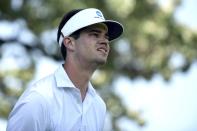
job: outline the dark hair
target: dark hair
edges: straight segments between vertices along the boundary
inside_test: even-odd
[[[76,9],[74,10],[73,10],[64,15],[64,16],[61,21],[58,28],[57,37],[57,42],[59,43],[60,36],[62,35],[61,30],[67,21],[74,15],[80,11],[84,9]],[[63,57],[64,61],[66,58],[66,51],[67,53],[66,48],[62,42],[61,47],[61,53]],[[80,34],[80,30],[79,30],[77,31],[76,31],[69,36],[74,37],[72,38],[77,39],[78,38]]]

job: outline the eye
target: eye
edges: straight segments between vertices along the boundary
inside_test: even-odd
[[[107,34],[106,33],[105,37],[108,41],[109,39],[109,35]]]
[[[100,35],[96,32],[92,32],[91,35],[95,36],[97,39],[99,36]]]

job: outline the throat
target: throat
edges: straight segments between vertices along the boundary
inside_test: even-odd
[[[84,100],[88,89],[88,85],[90,81],[90,79],[94,71],[90,68],[84,68],[84,66],[79,63],[77,63],[73,60],[70,60],[66,59],[69,61],[65,62],[64,67],[65,71],[66,71],[69,78],[71,80],[75,87],[79,89],[81,94],[82,101]]]
[[[88,89],[89,88],[84,88],[86,89],[78,89],[80,90],[82,102],[83,102],[86,96]]]

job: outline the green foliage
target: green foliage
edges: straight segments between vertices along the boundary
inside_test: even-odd
[[[13,22],[16,20],[21,19],[26,22],[26,28],[31,30],[36,37],[34,41],[35,45],[30,45],[21,42],[16,38],[10,38],[6,39],[0,38],[0,45],[2,46],[9,42],[18,42],[24,46],[24,47],[30,54],[35,51],[40,51],[44,55],[52,58],[57,61],[62,60],[58,49],[55,53],[47,52],[41,41],[41,34],[46,31],[56,29],[62,16],[68,11],[75,8],[95,7],[101,9],[107,18],[111,18],[119,21],[125,26],[125,31],[120,40],[114,41],[111,45],[111,52],[108,64],[100,69],[100,74],[93,79],[94,84],[101,93],[106,103],[112,119],[113,130],[118,130],[118,126],[116,125],[116,121],[123,116],[135,121],[142,126],[146,123],[141,117],[139,111],[134,111],[128,110],[124,104],[122,104],[121,100],[113,91],[112,83],[116,77],[122,75],[130,77],[132,79],[141,76],[149,80],[156,73],[162,74],[166,80],[170,79],[172,73],[178,70],[187,71],[190,65],[197,57],[197,44],[196,46],[197,38],[196,33],[183,26],[177,24],[173,17],[173,12],[180,3],[178,0],[174,1],[172,12],[166,12],[157,5],[156,1],[146,0],[92,0],[94,1],[86,0],[31,0],[23,1],[22,5],[16,8],[16,7],[11,6],[11,0],[4,0],[0,2],[0,21],[7,20],[5,21]],[[9,112],[19,96],[23,91],[30,80],[33,77],[35,69],[35,61],[31,57],[32,64],[28,69],[18,70],[12,70],[8,72],[4,72],[0,69],[0,116],[7,117]],[[185,56],[185,61],[184,65],[178,68],[169,67],[169,60],[172,54],[177,52]],[[20,89],[16,89],[12,87],[8,87],[4,79],[10,76],[19,79],[22,83]],[[58,45],[54,40],[54,44],[58,47]],[[125,50],[125,46],[129,48]],[[105,86],[109,84],[109,88]],[[98,79],[102,77],[104,79]]]

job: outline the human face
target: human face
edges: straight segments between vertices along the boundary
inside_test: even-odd
[[[75,39],[76,46],[75,55],[79,60],[80,62],[84,62],[92,64],[101,65],[106,63],[110,48],[109,46],[108,33],[107,35],[108,30],[106,25],[101,23],[99,24],[92,25],[81,31],[80,37],[76,40]]]

